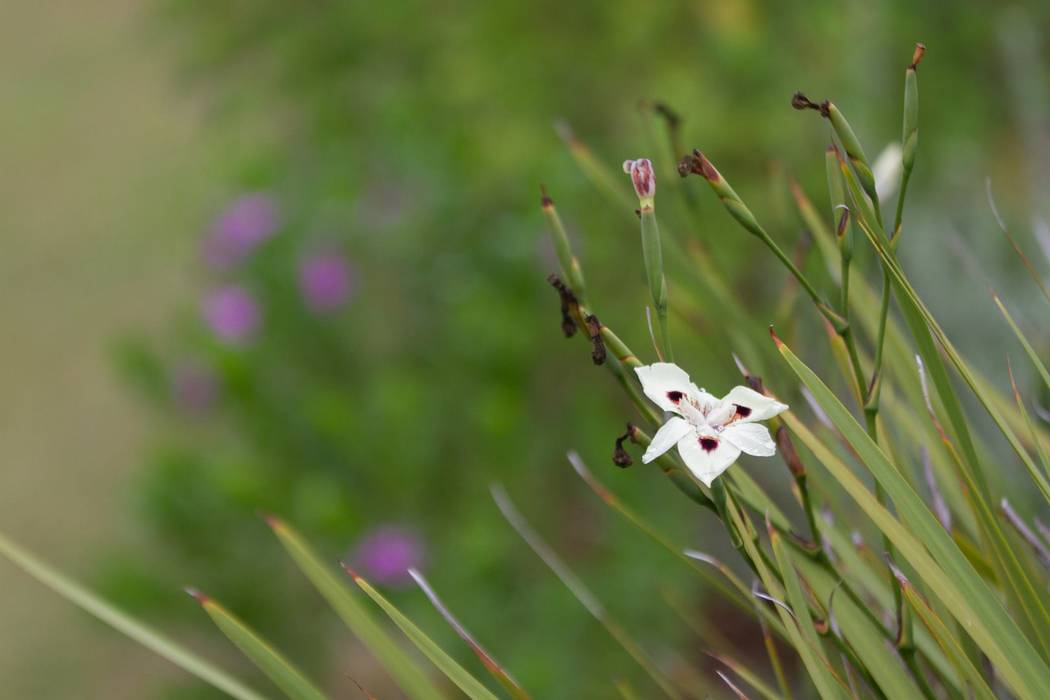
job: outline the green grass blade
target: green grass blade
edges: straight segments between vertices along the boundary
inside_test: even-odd
[[[996,696],[988,686],[981,674],[973,664],[961,646],[957,637],[923,598],[906,577],[895,569],[894,573],[901,585],[902,593],[919,618],[969,685],[976,697],[982,700],[995,700]]]
[[[302,537],[283,521],[269,516],[267,522],[298,567],[341,618],[350,630],[369,650],[384,667],[402,690],[411,698],[421,700],[433,700],[443,698],[442,694],[421,669],[415,660],[402,649],[373,618],[371,613],[353,595],[342,579],[333,572],[330,567],[324,565]]]
[[[845,698],[845,686],[832,672],[829,662],[824,658],[819,641],[814,645],[800,627],[807,626],[809,631],[814,632],[807,605],[801,612],[805,617],[798,619],[788,612],[780,605],[775,605],[777,611],[781,618],[788,635],[788,639],[795,648],[820,695],[824,700]],[[750,535],[751,529],[745,520],[746,516],[738,507],[732,497],[726,499],[726,509],[730,519],[737,531],[745,549],[754,563],[760,578],[768,594],[778,600],[784,600],[785,594],[774,571],[768,566],[755,538]]]
[[[239,619],[214,600],[193,589],[187,589],[187,593],[194,597],[224,635],[257,667],[292,700],[325,700],[326,696],[318,689],[295,667],[285,657]]]
[[[907,527],[877,503],[874,497],[852,472],[825,450],[818,457],[857,503],[889,538],[994,663],[1006,681],[1018,696],[1035,700],[1043,689],[1050,687],[1050,671],[991,590],[926,506],[921,498],[907,483],[861,426],[821,380],[778,339],[778,349],[791,368],[809,389],[825,412],[889,495]],[[784,422],[796,422],[787,413]]]
[[[570,591],[585,609],[606,628],[609,633],[631,657],[643,668],[653,681],[668,697],[678,700],[682,696],[668,678],[662,673],[648,653],[634,639],[608,612],[598,599],[555,553],[523,517],[500,485],[494,484],[490,489],[494,500],[506,520],[536,554]]]
[[[738,661],[726,656],[708,652],[709,657],[710,656],[730,669],[760,695],[767,700],[782,700],[782,698],[757,674]]]
[[[839,584],[828,571],[806,556],[799,556],[792,554],[792,558],[797,570],[810,586],[815,596],[828,606],[828,616],[834,615],[844,639],[851,645],[887,698],[920,700],[923,695],[900,658],[894,650],[882,627],[877,625],[852,598],[837,589]],[[833,605],[828,605],[828,601],[833,601]]]
[[[473,700],[497,700],[496,696],[450,656],[424,632],[362,577],[344,564],[347,573],[351,575],[357,584],[390,618],[431,662],[469,697]]]
[[[1036,431],[1036,427],[1028,413],[1023,399],[1017,386],[1012,370],[1008,361],[1008,374],[1012,390],[1018,410],[1024,421],[1029,433],[1033,445],[1039,457],[1043,470],[1044,474],[1050,476],[1050,462]]]
[[[993,292],[992,295],[994,301],[1033,364],[1039,373],[1046,387],[1050,390],[1050,373],[1036,352],[1027,339],[1025,335],[1006,308],[997,294]]]
[[[494,657],[485,650],[451,612],[432,588],[423,575],[415,569],[409,569],[409,574],[427,597],[435,608],[463,641],[467,643],[481,662],[489,672],[515,700],[530,700],[530,696]]]
[[[796,616],[798,628],[806,647],[820,653],[823,647],[814,627],[807,600],[803,592],[791,553],[785,545],[779,533],[770,524],[767,528],[773,552],[786,590],[787,600]],[[806,655],[802,655],[808,669],[823,697],[842,697],[841,689],[832,673],[827,666],[827,662],[821,659],[816,663],[806,662]],[[833,691],[829,695],[828,688]]]
[[[217,689],[238,700],[263,700],[264,696],[253,690],[221,669],[131,616],[59,572],[16,544],[0,533],[0,552],[22,570],[64,598],[150,650]]]

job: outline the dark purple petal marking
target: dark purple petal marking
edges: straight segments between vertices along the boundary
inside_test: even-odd
[[[734,404],[736,410],[735,412],[738,417],[742,418],[746,418],[752,413],[752,409],[738,404]]]
[[[702,437],[699,440],[701,448],[707,452],[713,452],[718,446],[719,442],[716,438]]]
[[[679,391],[670,391],[666,393],[670,401],[677,404],[682,398],[684,394]]]

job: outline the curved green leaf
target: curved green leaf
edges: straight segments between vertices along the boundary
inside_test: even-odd
[[[473,700],[497,700],[496,696],[453,659],[438,645],[395,606],[370,585],[366,580],[344,565],[344,567],[358,585],[390,618],[405,634],[433,663],[440,670],[468,696]]]
[[[889,495],[907,527],[880,505],[866,487],[845,465],[819,444],[806,443],[849,494],[899,550],[998,668],[1003,677],[1018,696],[1035,700],[1050,683],[1050,671],[994,594],[926,506],[921,498],[907,483],[877,445],[826,385],[779,340],[778,349],[791,368],[807,387],[835,425]],[[783,418],[794,433],[799,421],[788,413]]]
[[[373,618],[371,614],[351,593],[342,580],[323,564],[302,537],[283,521],[269,516],[267,522],[299,568],[327,601],[349,628],[384,666],[401,689],[413,699],[434,700],[444,697],[431,680],[426,676],[412,657],[405,653]]]
[[[57,571],[0,533],[0,552],[25,572],[61,596],[130,638],[219,690],[238,700],[265,700],[263,696],[196,654],[151,628]]]
[[[204,610],[228,639],[292,700],[325,700],[326,696],[318,689],[293,665],[285,657],[239,619],[214,600],[192,589],[186,591],[199,602]]]

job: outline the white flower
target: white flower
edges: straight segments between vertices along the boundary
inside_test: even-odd
[[[769,419],[787,410],[788,406],[743,386],[734,387],[724,398],[719,399],[696,386],[682,369],[673,363],[656,363],[636,368],[645,395],[662,409],[675,414],[657,431],[642,458],[644,463],[650,463],[675,445],[689,470],[707,486],[737,460],[741,452],[756,456],[772,456],[777,448],[767,428],[757,422]]]

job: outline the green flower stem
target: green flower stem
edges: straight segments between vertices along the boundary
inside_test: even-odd
[[[847,325],[845,319],[823,300],[812,284],[762,227],[747,206],[720,173],[700,151],[694,150],[693,154],[685,158],[678,168],[683,175],[691,173],[698,174],[704,177],[732,217],[750,233],[760,239],[773,253],[806,292],[825,318],[839,331]]]
[[[643,202],[640,210],[641,232],[643,255],[651,296],[658,321],[659,336],[658,345],[665,361],[674,361],[668,330],[668,293],[666,279],[664,272],[660,233],[652,202]]]
[[[580,301],[585,304],[587,298],[583,274],[578,260],[572,251],[568,236],[552,200],[544,189],[542,200],[542,210],[547,220],[551,233],[552,242],[563,274]]]

